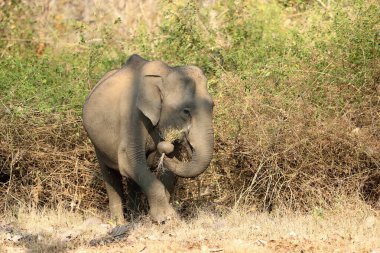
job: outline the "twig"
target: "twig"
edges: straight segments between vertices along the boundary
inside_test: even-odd
[[[209,249],[209,252],[221,252],[225,250],[223,249],[216,248],[212,249]]]
[[[1,99],[0,98],[0,102],[5,108],[7,113],[11,113],[10,107],[9,109],[6,105],[5,105]]]
[[[321,0],[317,0],[317,1],[321,6],[327,10],[328,8]]]
[[[245,189],[240,195],[238,199],[235,204],[235,208],[238,207],[242,198],[245,198],[245,201],[247,201],[246,198],[248,192],[251,191],[253,186],[256,181],[258,175],[262,168],[264,163],[262,162],[261,162],[252,180],[251,181],[250,185],[246,188]]]
[[[42,42],[48,44],[53,43],[50,41],[46,40],[30,39],[14,38],[0,38],[0,41],[6,41],[23,42]]]
[[[163,153],[160,158],[159,162],[157,166],[157,171],[161,171],[164,172],[165,170],[164,166],[163,165],[163,160],[165,156],[165,153]]]

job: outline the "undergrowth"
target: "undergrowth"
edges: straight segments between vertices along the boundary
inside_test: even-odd
[[[8,208],[17,203],[37,205],[57,205],[78,209],[103,205],[105,196],[103,185],[99,182],[96,162],[92,148],[81,125],[81,108],[87,94],[106,71],[121,66],[130,54],[137,53],[150,60],[161,59],[172,65],[196,64],[204,70],[209,80],[209,90],[215,101],[214,122],[216,143],[214,159],[209,170],[196,180],[182,179],[177,193],[178,201],[220,206],[246,205],[268,210],[281,206],[313,211],[315,207],[327,207],[343,196],[356,196],[379,208],[380,186],[380,100],[380,39],[380,7],[371,1],[268,1],[245,0],[237,2],[162,1],[157,12],[151,11],[150,16],[159,15],[159,20],[152,26],[143,15],[127,25],[121,17],[99,19],[96,24],[80,19],[65,19],[58,13],[50,13],[34,20],[35,5],[20,1],[5,2],[0,12],[0,127],[0,194],[7,197],[0,199],[1,208]],[[133,25],[133,30],[127,30],[128,25]]]

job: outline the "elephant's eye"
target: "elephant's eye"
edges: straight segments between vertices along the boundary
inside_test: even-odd
[[[189,108],[184,108],[183,111],[186,115],[190,116],[191,115],[190,110]]]

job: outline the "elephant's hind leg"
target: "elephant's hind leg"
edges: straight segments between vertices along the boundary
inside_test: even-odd
[[[148,207],[147,208],[147,203],[144,202],[144,198],[143,193],[141,189],[138,184],[131,179],[127,177],[127,183],[126,187],[127,193],[127,206],[128,212],[132,217],[147,211]]]
[[[111,218],[118,224],[124,224],[125,222],[123,212],[123,205],[124,197],[123,190],[122,177],[119,171],[110,168],[105,165],[98,156],[100,166],[103,179],[105,182],[107,194],[109,199],[109,203],[111,214]]]

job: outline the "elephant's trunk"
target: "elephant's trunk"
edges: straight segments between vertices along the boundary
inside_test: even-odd
[[[181,162],[174,158],[172,159],[168,158],[164,159],[164,166],[170,170],[178,176],[188,178],[197,176],[205,171],[209,165],[211,161],[213,153],[214,139],[213,129],[212,124],[212,110],[204,110],[202,111],[198,111],[196,115],[193,115],[192,120],[192,124],[188,134],[187,139],[191,146],[192,153],[191,157],[191,161],[187,162]]]

